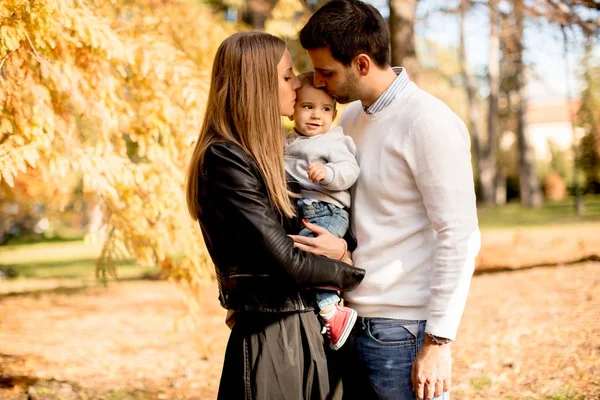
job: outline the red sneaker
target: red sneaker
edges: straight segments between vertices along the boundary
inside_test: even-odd
[[[335,304],[336,311],[332,318],[324,322],[326,330],[326,333],[330,343],[330,348],[333,350],[337,350],[343,346],[349,335],[357,319],[357,312],[353,309]]]

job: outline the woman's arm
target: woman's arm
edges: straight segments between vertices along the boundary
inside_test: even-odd
[[[263,192],[263,182],[257,174],[258,170],[253,161],[239,148],[233,144],[220,143],[212,145],[205,155],[204,164],[208,194],[211,202],[225,221],[243,237],[263,252],[266,257],[282,268],[299,287],[329,286],[348,291],[356,287],[364,277],[364,270],[349,266],[342,262],[325,257],[307,253],[295,247],[294,242],[286,233],[277,214],[273,209],[268,198]]]

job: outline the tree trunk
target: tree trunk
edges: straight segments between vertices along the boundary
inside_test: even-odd
[[[570,85],[569,86],[570,73],[568,57],[568,40],[565,27],[561,26],[563,37],[563,54],[565,62],[566,78],[565,83],[566,81],[567,106],[569,111],[569,116],[571,124],[572,143],[573,161],[573,186],[575,198],[575,213],[580,216],[584,214],[583,200],[578,178],[578,168],[577,161],[579,157],[578,154],[578,144],[576,130],[576,124],[574,111],[572,108],[572,100]],[[591,50],[586,43],[586,60],[587,60]],[[586,67],[589,65],[586,61]]]
[[[242,20],[256,30],[264,30],[265,24],[277,2],[277,0],[246,0],[246,6],[244,11],[242,14]]]
[[[517,125],[516,134],[518,142],[519,158],[520,196],[522,205],[528,207],[539,207],[542,203],[542,197],[539,183],[536,172],[534,152],[529,139],[526,128],[526,107],[527,109],[525,66],[523,59],[523,49],[524,18],[525,6],[522,0],[514,0],[514,10],[516,19],[515,34],[515,43],[517,51],[515,55],[516,90],[519,100],[517,114]]]
[[[91,236],[90,236],[93,243],[103,243],[106,238],[106,220],[105,222],[106,207],[104,202],[100,196],[96,194],[93,194],[85,197],[87,224],[87,229]]]
[[[405,68],[412,81],[418,81],[419,73],[420,68],[416,52],[414,29],[415,12],[417,0],[389,0],[389,8],[390,12],[389,23],[391,38],[391,51],[392,65],[397,66],[401,66]]]
[[[465,34],[465,23],[466,15],[471,7],[471,0],[461,0],[459,8],[460,24],[459,32],[460,36],[459,41],[459,57],[461,69],[461,73],[464,81],[468,104],[468,123],[471,134],[478,172],[477,177],[477,186],[483,190],[483,182],[485,154],[486,152],[485,147],[481,140],[478,123],[480,119],[480,111],[477,103],[476,88],[473,76],[468,65],[466,53]],[[483,203],[486,203],[484,195]]]
[[[481,176],[481,190],[484,203],[500,205],[496,193],[496,186],[498,182],[497,173],[498,125],[499,125],[498,108],[499,84],[500,52],[500,21],[498,11],[496,8],[497,0],[490,0],[489,4],[490,22],[490,41],[488,70],[489,96],[488,122],[487,127],[488,135],[487,148],[483,158],[480,172]]]
[[[490,47],[490,59],[488,69],[489,74],[490,90],[488,126],[488,137],[483,139],[479,130],[480,110],[477,101],[477,87],[467,62],[465,39],[465,17],[472,4],[470,0],[461,0],[459,11],[461,20],[460,27],[460,39],[459,54],[462,75],[464,80],[468,101],[468,113],[469,127],[472,134],[474,150],[478,172],[477,179],[477,185],[480,189],[480,202],[487,205],[497,204],[496,188],[497,148],[498,96],[499,86],[498,82],[499,66],[499,26],[498,16],[494,6],[495,0],[490,0],[490,24],[491,28]]]
[[[507,202],[507,176],[506,171],[504,167],[499,167],[497,171],[496,177],[495,190],[495,204],[499,206],[504,206]]]

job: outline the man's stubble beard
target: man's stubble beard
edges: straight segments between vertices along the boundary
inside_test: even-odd
[[[359,86],[359,81],[357,77],[350,71],[345,74],[345,80],[343,86],[340,88],[344,91],[335,93],[336,94],[331,96],[334,97],[338,103],[342,104],[346,104],[360,99]]]

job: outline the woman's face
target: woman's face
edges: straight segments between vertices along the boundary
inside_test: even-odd
[[[300,87],[300,83],[292,69],[292,60],[287,48],[277,66],[278,72],[279,91],[278,91],[280,111],[280,115],[289,117],[293,115],[296,101],[296,89]]]

